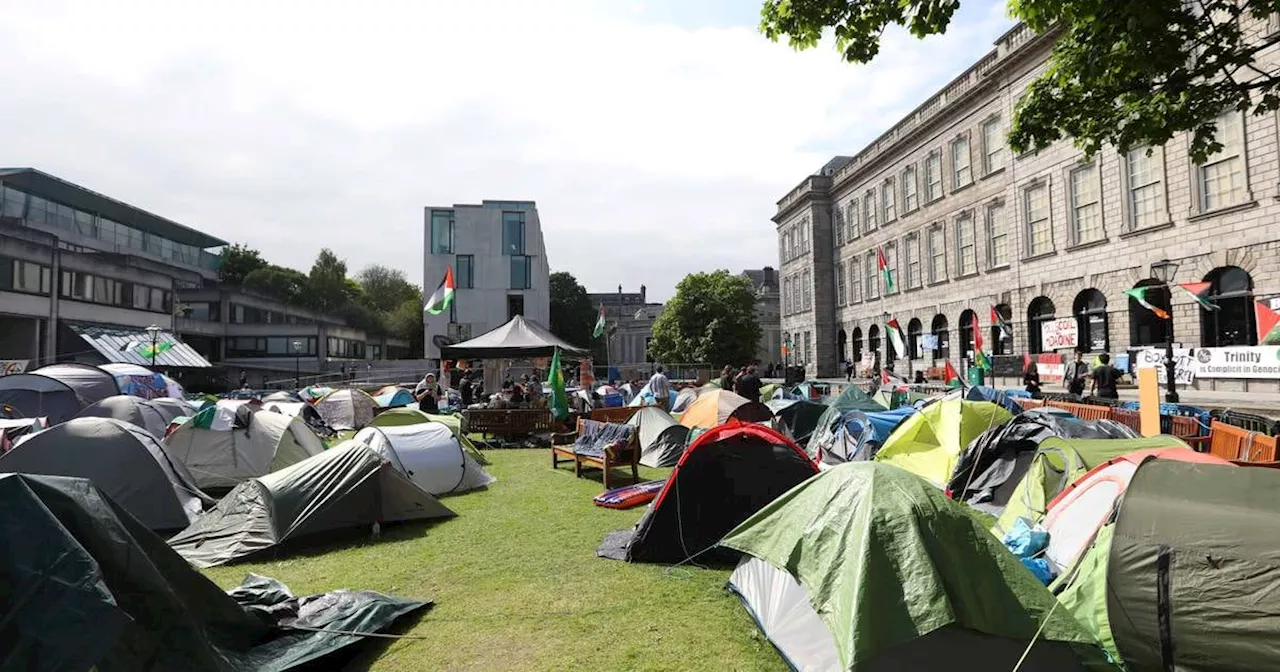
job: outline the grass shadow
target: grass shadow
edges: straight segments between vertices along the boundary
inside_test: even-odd
[[[220,566],[233,567],[237,565],[302,560],[323,556],[337,551],[409,540],[422,536],[428,530],[451,519],[449,517],[384,524],[377,539],[373,539],[369,526],[333,531],[312,535],[235,559]]]

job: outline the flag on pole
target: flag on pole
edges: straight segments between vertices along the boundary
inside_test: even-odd
[[[1280,314],[1260,301],[1255,301],[1255,316],[1258,345],[1280,345]]]
[[[1030,354],[1024,354],[1024,358],[1023,363],[1024,364],[1023,369],[1024,374],[1029,370],[1032,363],[1032,359]]]
[[[555,418],[560,421],[567,420],[569,413],[564,378],[561,366],[559,349],[556,347],[549,368],[547,382],[551,390],[549,406]]]
[[[1204,310],[1218,311],[1220,307],[1207,298],[1212,282],[1190,282],[1188,283],[1179,283],[1178,286],[1188,292]]]
[[[135,341],[131,341],[122,349],[125,351],[135,351],[141,356],[145,358],[150,358],[161,354],[173,348],[175,343],[168,341],[164,341],[153,344],[149,342]]]
[[[945,362],[944,373],[944,383],[948,385],[959,384],[960,382],[960,376],[949,360]]]
[[[903,332],[898,321],[894,318],[889,320],[886,324],[886,330],[898,358],[904,358],[908,355],[904,340]]]
[[[879,271],[883,277],[885,285],[885,293],[893,293],[895,290],[894,282],[891,271],[888,267],[882,246],[877,246],[877,266]]]
[[[443,279],[438,287],[428,299],[423,311],[432,315],[439,315],[446,311],[453,300],[456,287],[453,272],[452,266],[449,266]]]
[[[1146,298],[1146,293],[1152,287],[1138,287],[1124,292],[1125,294],[1145,308],[1149,310],[1159,318],[1165,320],[1170,319],[1169,313],[1163,309],[1148,302]]]
[[[599,312],[598,317],[593,330],[593,338],[598,338],[604,334],[605,330],[605,307],[602,302]]]
[[[1009,323],[1000,313],[995,306],[991,306],[991,316],[992,324],[998,327],[1005,338],[1012,338],[1013,332],[1011,325]]]
[[[972,329],[974,336],[974,364],[985,371],[991,371],[992,367],[990,360],[983,351],[983,342],[980,323],[975,311],[972,315]]]

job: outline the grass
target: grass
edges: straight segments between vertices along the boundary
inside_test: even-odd
[[[436,601],[434,607],[399,631],[426,637],[371,646],[351,667],[378,670],[672,670],[677,669],[782,670],[786,667],[735,597],[724,589],[729,570],[630,564],[596,558],[594,550],[607,532],[632,526],[644,510],[617,511],[594,506],[589,500],[602,490],[598,476],[575,479],[571,468],[551,469],[549,450],[488,450],[486,470],[500,479],[488,489],[442,499],[459,516],[444,522],[391,526],[377,542],[366,540],[300,550],[266,561],[209,569],[207,575],[226,589],[238,584],[248,571],[284,580],[297,595],[342,588],[369,589],[395,595]],[[666,470],[642,469],[642,478],[662,478]]]

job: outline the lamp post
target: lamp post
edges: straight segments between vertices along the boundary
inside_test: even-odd
[[[889,362],[889,353],[890,343],[888,322],[891,316],[887,310],[882,313],[882,331],[881,338],[883,342],[884,354],[881,364],[881,380],[884,380],[884,371],[888,370]]]
[[[1172,326],[1172,314],[1166,321],[1165,337],[1165,362],[1167,385],[1167,390],[1165,398],[1168,403],[1179,403],[1179,396],[1176,389],[1176,364],[1174,359],[1173,344],[1174,336]],[[1166,258],[1151,264],[1151,277],[1161,283],[1167,294],[1171,297],[1171,283],[1175,276],[1178,268],[1178,264]],[[1169,309],[1172,310],[1171,299]]]
[[[295,389],[300,388],[300,357],[301,353],[304,348],[304,344],[303,340],[299,338],[296,338],[291,341],[291,348],[295,355]]]
[[[158,336],[161,331],[160,327],[154,324],[153,324],[144,329],[150,336],[151,349],[150,350],[150,365],[153,370],[155,368],[156,360],[156,352]]]

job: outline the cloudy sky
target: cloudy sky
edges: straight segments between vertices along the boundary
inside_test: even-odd
[[[683,274],[699,270],[757,268],[778,262],[772,216],[777,199],[834,154],[855,152],[990,48],[994,39],[1010,27],[1001,2],[968,1],[948,35],[923,42],[892,33],[874,66],[846,66],[829,47],[798,54],[757,34],[757,0],[529,0],[340,2],[326,0],[218,3],[44,0],[7,3],[0,29],[0,124],[5,142],[0,165],[35,167],[218,236],[258,248],[273,262],[305,269],[324,245],[335,249],[353,272],[373,262],[400,268],[421,283],[422,207],[500,198],[537,200],[552,269],[572,271],[591,292],[647,284],[652,297],[667,299]]]

